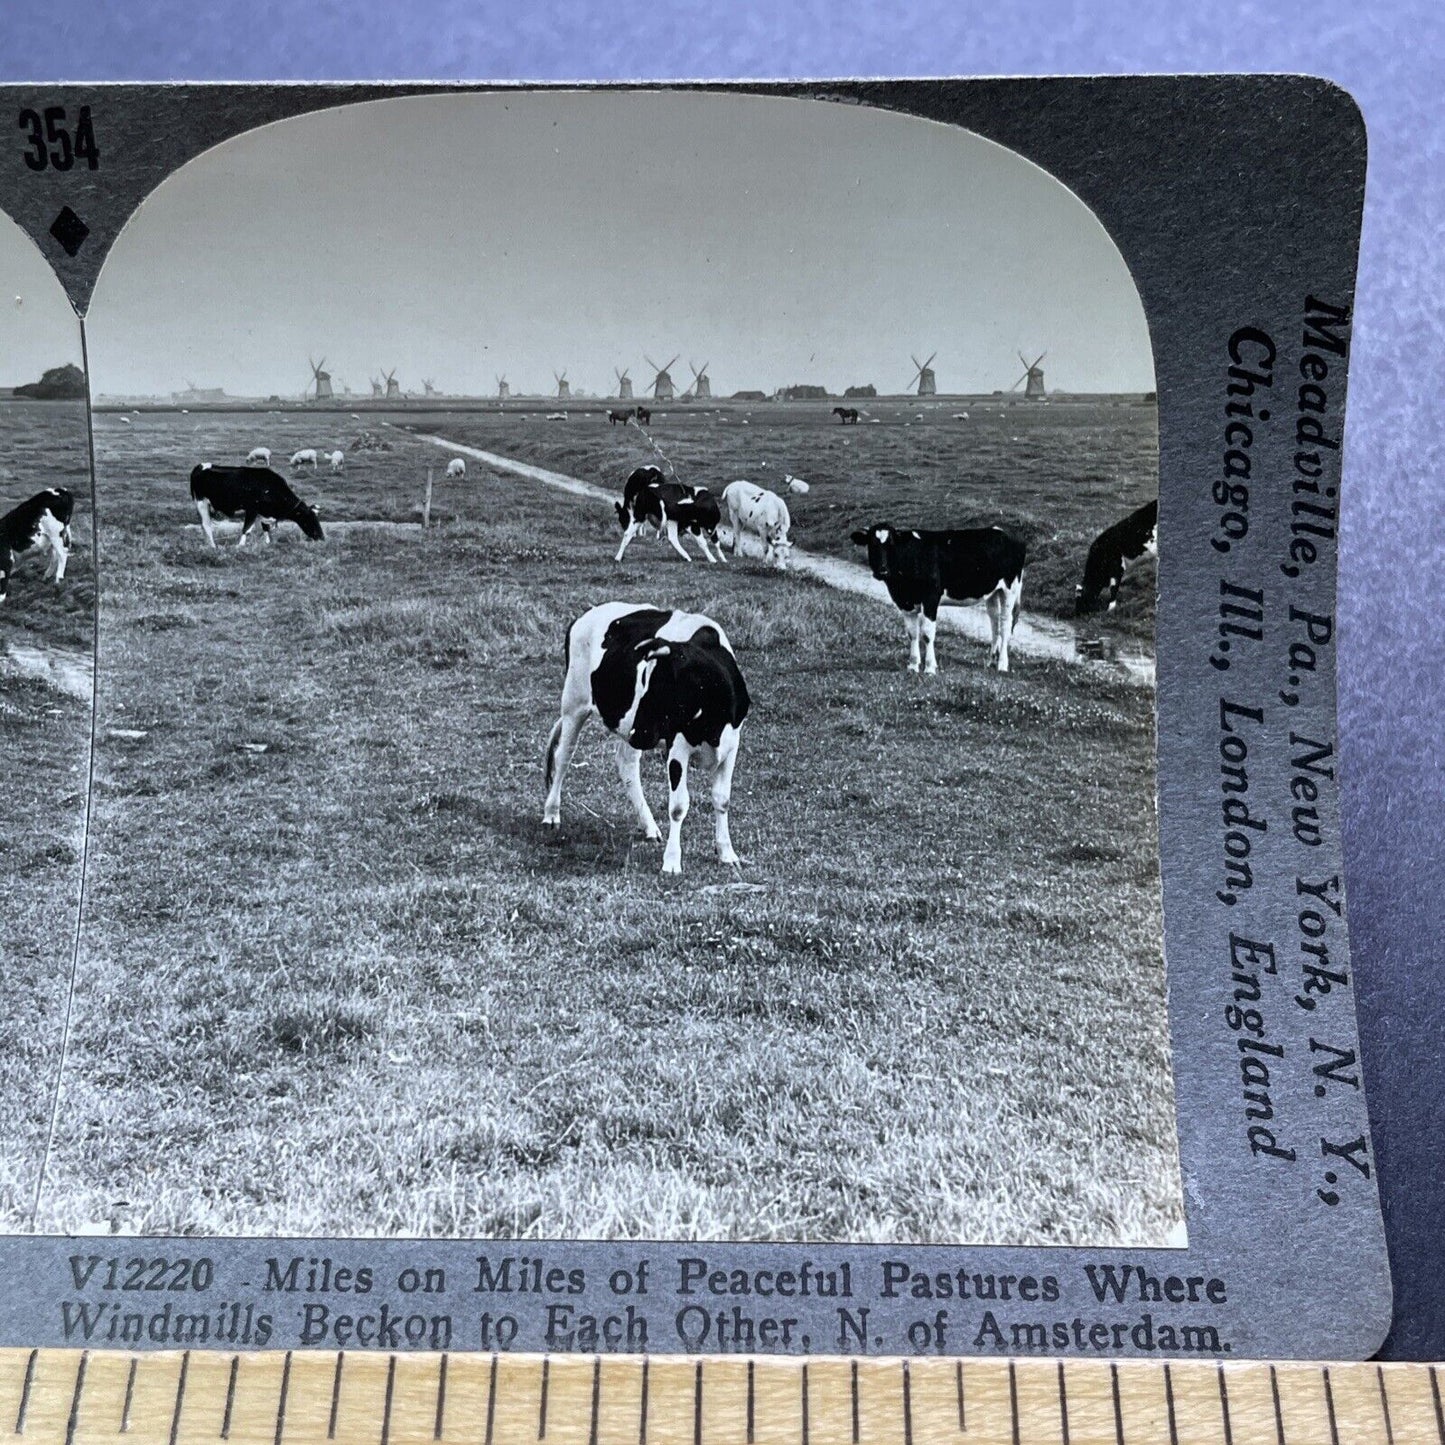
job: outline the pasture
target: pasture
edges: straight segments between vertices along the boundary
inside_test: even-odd
[[[374,417],[192,414],[97,418],[99,518],[107,571],[101,609],[95,814],[71,1061],[40,1227],[138,1231],[1163,1244],[1182,1218],[1165,1024],[1150,692],[1104,668],[1018,658],[1008,677],[985,670],[981,647],[941,638],[938,678],[906,675],[901,621],[893,610],[752,564],[688,567],[644,538],[615,566],[616,524],[606,507],[475,466],[465,483],[442,483],[443,452],[391,430],[392,451],[355,453],[349,443]],[[562,684],[562,633],[574,615],[609,596],[704,610],[728,629],[752,693],[730,811],[740,870],[715,863],[706,790],[695,785],[679,880],[659,876],[661,846],[638,839],[600,726],[585,734],[563,795],[561,838],[543,836],[541,757]],[[329,529],[326,541],[205,547],[185,485],[195,460],[240,461],[254,444],[346,448],[347,474],[294,479]],[[423,427],[567,470],[543,421],[426,417]],[[795,504],[799,541],[850,526],[868,499],[831,498],[819,454],[799,465],[826,517]],[[621,481],[635,438],[595,422],[596,468]],[[413,524],[428,464],[438,476],[430,531]],[[666,811],[660,755],[642,770],[653,809]]]
[[[76,402],[0,402],[0,513],[48,486],[68,487],[75,495],[74,544],[62,588],[44,579],[44,560],[29,553],[18,563],[0,618],[0,851],[4,927],[0,940],[0,1232],[27,1223],[38,1178],[58,1058],[66,992],[75,938],[89,755],[95,595],[90,519],[90,486],[84,406]]]

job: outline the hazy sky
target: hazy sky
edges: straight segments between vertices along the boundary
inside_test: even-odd
[[[79,322],[61,286],[34,244],[8,217],[0,213],[0,388],[38,380],[45,369],[68,363],[79,365],[82,358]]]
[[[492,393],[498,371],[519,391],[550,390],[563,367],[575,389],[614,391],[614,366],[628,366],[640,392],[650,379],[644,353],[663,363],[679,352],[674,381],[689,382],[688,362],[709,363],[715,394],[796,383],[904,389],[917,357],[933,352],[940,391],[1007,389],[1021,373],[1016,352],[1044,352],[1048,386],[1069,390],[1149,390],[1155,385],[1143,311],[1125,264],[1089,210],[1058,182],[1011,152],[957,129],[861,107],[753,96],[575,93],[412,97],[348,107],[269,126],[222,145],[175,174],[146,202],[116,244],[96,289],[88,324],[95,390],[166,394],[190,381],[240,394],[298,393],[309,378],[308,353],[358,393],[385,367],[409,390],[432,376],[442,390]]]

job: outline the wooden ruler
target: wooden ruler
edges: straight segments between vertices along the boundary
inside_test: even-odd
[[[227,1441],[240,1445],[405,1445],[455,1441],[460,1445],[964,1445],[1445,1445],[1445,1412],[1434,1365],[993,1360],[488,1355],[174,1352],[138,1354],[52,1350],[0,1350],[0,1439],[68,1445],[108,1442],[166,1445]]]

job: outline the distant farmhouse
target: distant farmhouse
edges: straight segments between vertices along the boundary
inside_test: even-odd
[[[86,379],[83,372],[71,363],[59,367],[47,369],[39,381],[20,385],[13,389],[13,395],[18,398],[48,400],[84,399],[87,395]]]
[[[799,384],[783,388],[779,393],[781,399],[789,401],[812,400],[820,400],[829,399],[830,395],[824,386]]]
[[[762,402],[767,400],[766,393],[760,390],[742,390],[732,394],[732,399],[742,401]]]
[[[226,400],[226,394],[223,388],[199,388],[193,383],[188,381],[185,391],[171,393],[173,402],[192,404],[211,402],[220,402]]]
[[[845,399],[876,398],[878,389],[872,384],[861,385],[848,387],[843,394]]]

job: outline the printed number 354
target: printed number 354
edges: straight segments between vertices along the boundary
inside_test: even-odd
[[[19,128],[28,132],[28,146],[24,155],[25,164],[33,171],[42,171],[49,166],[60,171],[68,171],[79,161],[85,162],[92,171],[98,168],[99,158],[89,106],[80,106],[73,129],[68,126],[66,107],[52,106],[40,111],[29,109],[21,111],[18,118]]]

